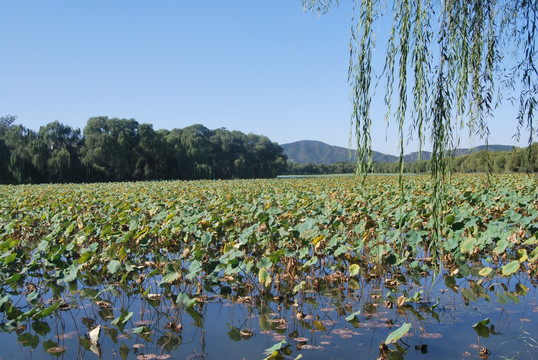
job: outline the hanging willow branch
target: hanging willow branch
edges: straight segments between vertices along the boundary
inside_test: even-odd
[[[528,132],[530,146],[538,129],[533,120],[538,106],[538,80],[536,43],[538,22],[538,0],[394,0],[389,2],[376,0],[351,0],[353,4],[352,26],[350,48],[349,82],[352,88],[352,112],[351,121],[357,138],[358,172],[365,173],[370,169],[372,160],[371,135],[372,65],[380,60],[374,57],[375,37],[373,29],[382,28],[391,29],[384,59],[386,121],[396,123],[399,131],[400,173],[403,172],[404,139],[417,138],[420,144],[419,154],[429,131],[432,147],[432,179],[434,184],[433,207],[439,233],[433,237],[439,237],[442,226],[445,177],[450,174],[450,156],[457,145],[457,131],[467,127],[470,138],[478,135],[487,145],[489,136],[488,119],[502,99],[520,98],[515,137],[519,139],[522,129]],[[302,0],[304,10],[325,13],[339,2],[328,0]],[[393,114],[392,101],[397,101]],[[411,124],[406,132],[406,123]]]

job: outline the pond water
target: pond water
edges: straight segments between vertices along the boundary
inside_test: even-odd
[[[201,297],[197,303],[189,304],[189,295],[178,301],[179,288],[161,289],[157,286],[143,295],[134,287],[90,287],[79,282],[78,286],[52,288],[54,298],[63,300],[58,312],[36,320],[26,322],[0,333],[2,345],[1,359],[99,358],[114,359],[262,359],[273,353],[274,359],[378,359],[536,359],[538,355],[538,307],[536,289],[529,279],[497,278],[486,283],[463,277],[459,279],[446,274],[435,278],[425,277],[417,284],[398,284],[379,280],[369,281],[356,276],[348,283],[325,283],[314,289],[307,289],[287,298],[261,292],[243,296],[218,295]],[[383,346],[388,335],[405,323],[411,324],[410,330],[396,343]],[[91,341],[89,331],[100,325],[99,337]],[[269,348],[276,345],[277,350],[264,353]]]
[[[538,311],[536,286],[538,282],[538,205],[536,177],[500,176],[490,183],[482,177],[457,177],[446,189],[446,209],[436,208],[431,200],[436,188],[422,177],[407,178],[405,192],[400,191],[397,177],[369,179],[341,178],[214,182],[168,182],[86,185],[2,187],[0,212],[0,359],[323,359],[538,359]]]

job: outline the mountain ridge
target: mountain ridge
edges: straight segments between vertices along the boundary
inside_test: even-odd
[[[356,150],[327,144],[321,141],[315,140],[301,140],[295,142],[279,145],[284,149],[284,153],[288,156],[288,161],[300,163],[329,164],[340,162],[357,162]],[[397,161],[398,157],[393,155],[381,153],[373,150],[373,162],[388,162]],[[461,156],[481,151],[486,149],[486,145],[482,145],[471,148],[459,148],[455,150],[455,156]],[[514,146],[506,145],[488,145],[488,151],[509,151],[514,149]],[[404,161],[411,162],[418,160],[418,152],[412,152],[404,155]],[[431,157],[431,152],[422,150],[420,160],[429,160]]]

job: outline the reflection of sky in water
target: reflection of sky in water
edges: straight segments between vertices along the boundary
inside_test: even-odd
[[[526,297],[520,297],[520,304],[511,303],[502,306],[497,299],[498,279],[486,285],[494,284],[494,291],[489,293],[489,302],[482,299],[465,306],[462,295],[447,289],[442,278],[438,276],[435,289],[430,290],[411,285],[402,285],[397,296],[405,291],[410,298],[416,291],[423,290],[421,300],[399,309],[387,303],[388,288],[375,289],[368,285],[358,290],[344,290],[351,293],[308,292],[303,294],[298,306],[276,302],[271,298],[263,305],[232,304],[226,300],[220,301],[216,298],[202,307],[197,322],[183,309],[171,306],[169,301],[161,301],[161,306],[153,308],[136,294],[130,298],[119,292],[113,296],[104,294],[102,298],[112,302],[113,317],[105,319],[107,311],[86,300],[75,297],[66,299],[74,306],[68,311],[60,311],[57,316],[45,318],[51,330],[46,336],[38,336],[39,344],[33,349],[20,343],[16,332],[0,334],[2,345],[1,359],[28,358],[49,360],[53,356],[44,352],[44,343],[51,340],[68,349],[59,358],[99,358],[89,350],[77,344],[78,334],[87,334],[88,326],[103,325],[100,342],[103,359],[121,359],[129,349],[127,359],[262,359],[264,350],[285,339],[290,346],[284,351],[291,360],[301,353],[304,359],[321,359],[378,358],[379,346],[389,334],[405,322],[412,323],[412,328],[399,344],[406,351],[405,359],[445,359],[478,358],[478,345],[489,349],[493,358],[518,356],[517,359],[532,359],[532,354],[538,353],[538,308],[535,289],[527,282],[530,289]],[[134,316],[125,324],[123,335],[110,321],[119,315],[122,302]],[[479,338],[472,325],[489,317],[488,329],[493,325],[492,334],[485,338]],[[346,315],[361,309],[357,328],[345,320]],[[133,334],[132,329],[144,325],[152,331],[150,336]],[[183,325],[182,331],[178,333],[167,327],[171,319]],[[510,291],[514,291],[516,281],[503,279]],[[468,287],[466,280],[458,279],[459,288]],[[19,334],[35,335],[35,331],[29,328]],[[245,329],[251,330],[254,335],[249,336],[239,332]],[[438,299],[439,303],[432,312],[431,307]],[[86,304],[77,309],[76,303]]]

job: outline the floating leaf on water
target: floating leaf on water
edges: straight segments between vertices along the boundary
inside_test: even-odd
[[[520,264],[517,260],[514,260],[503,266],[502,270],[502,274],[505,276],[509,276],[513,274],[519,270]]]
[[[356,290],[360,289],[360,283],[356,279],[352,278],[348,280],[348,285],[350,289]]]
[[[498,255],[503,254],[509,244],[507,240],[505,239],[498,241],[496,246],[493,251]]]
[[[165,283],[171,283],[180,278],[180,274],[175,270],[172,264],[168,263],[165,267],[162,272],[162,282]]]
[[[318,330],[325,332],[328,330],[326,328],[321,321],[317,320],[316,319],[313,323],[315,328]]]
[[[38,321],[34,321],[32,324],[32,329],[39,335],[44,336],[50,332],[52,330],[51,329],[47,322]]]
[[[505,292],[504,295],[505,295],[507,299],[511,300],[513,303],[518,304],[519,304],[520,301],[516,294],[509,292]]]
[[[386,356],[386,359],[389,360],[404,360],[404,357],[399,351],[395,350],[390,350],[389,348],[389,351]]]
[[[17,256],[17,253],[14,253],[9,255],[4,258],[4,265],[8,265],[9,264],[15,260]]]
[[[317,236],[312,240],[312,244],[315,245],[316,245],[325,238],[325,235],[322,234],[322,235]]]
[[[526,296],[526,295],[529,290],[529,288],[524,285],[520,283],[519,282],[516,286],[516,293],[521,296]]]
[[[98,325],[88,333],[90,338],[90,340],[93,344],[97,344],[99,340],[101,328],[101,325]]]
[[[236,341],[240,341],[241,339],[241,334],[240,329],[229,324],[227,324],[227,325],[230,330],[228,333],[228,336],[231,340]]]
[[[59,354],[66,351],[67,347],[59,346],[58,343],[52,340],[47,340],[42,343],[44,349],[47,353],[54,354]]]
[[[202,269],[202,264],[200,261],[196,260],[193,260],[189,267],[189,273],[184,277],[188,280],[191,281],[199,274]]]
[[[461,243],[461,252],[470,254],[474,252],[473,251],[475,243],[475,239],[471,237],[469,237]]]
[[[271,356],[274,355],[274,352],[279,350],[286,344],[286,340],[285,339],[279,342],[280,343],[275,344],[269,348],[265,349],[264,354],[267,355]]]
[[[489,324],[490,319],[488,318],[485,319],[474,324],[472,327],[479,336],[485,338],[489,337],[490,331],[490,329],[485,325]]]
[[[271,284],[272,280],[270,276],[270,275],[266,269],[262,267],[262,268],[259,269],[258,278],[260,283],[265,287],[269,286]]]
[[[517,258],[520,263],[521,263],[527,260],[528,259],[528,255],[526,249],[519,249],[517,253]]]
[[[531,252],[530,256],[529,256],[532,262],[538,261],[538,247],[537,247]]]
[[[349,268],[349,272],[350,276],[354,276],[358,274],[360,271],[360,266],[357,264],[352,264]]]
[[[176,300],[176,304],[183,308],[189,308],[196,304],[197,300],[198,299],[194,298],[191,299],[189,295],[185,293],[179,293],[177,296]]]
[[[114,274],[120,270],[122,265],[120,261],[118,260],[112,260],[108,263],[107,268],[111,274]]]
[[[35,320],[36,319],[40,319],[45,317],[57,310],[60,304],[59,302],[56,303],[42,310],[34,315]]]
[[[301,281],[294,287],[293,292],[296,293],[303,289],[306,284],[307,283],[303,280]]]
[[[384,342],[387,345],[394,342],[395,343],[409,331],[411,327],[411,323],[403,323],[398,329],[394,331],[389,334]]]
[[[486,277],[491,273],[493,269],[490,267],[486,267],[482,268],[479,272],[479,275],[482,276]]]
[[[353,321],[359,314],[360,316],[361,310],[357,310],[359,311],[356,311],[346,317],[345,320],[349,322]]]
[[[9,284],[17,282],[21,277],[22,276],[21,273],[16,273],[14,274],[5,280],[5,283]]]
[[[31,333],[25,333],[18,336],[17,341],[24,346],[27,346],[32,348],[36,348],[39,343],[39,336],[30,334]]]

